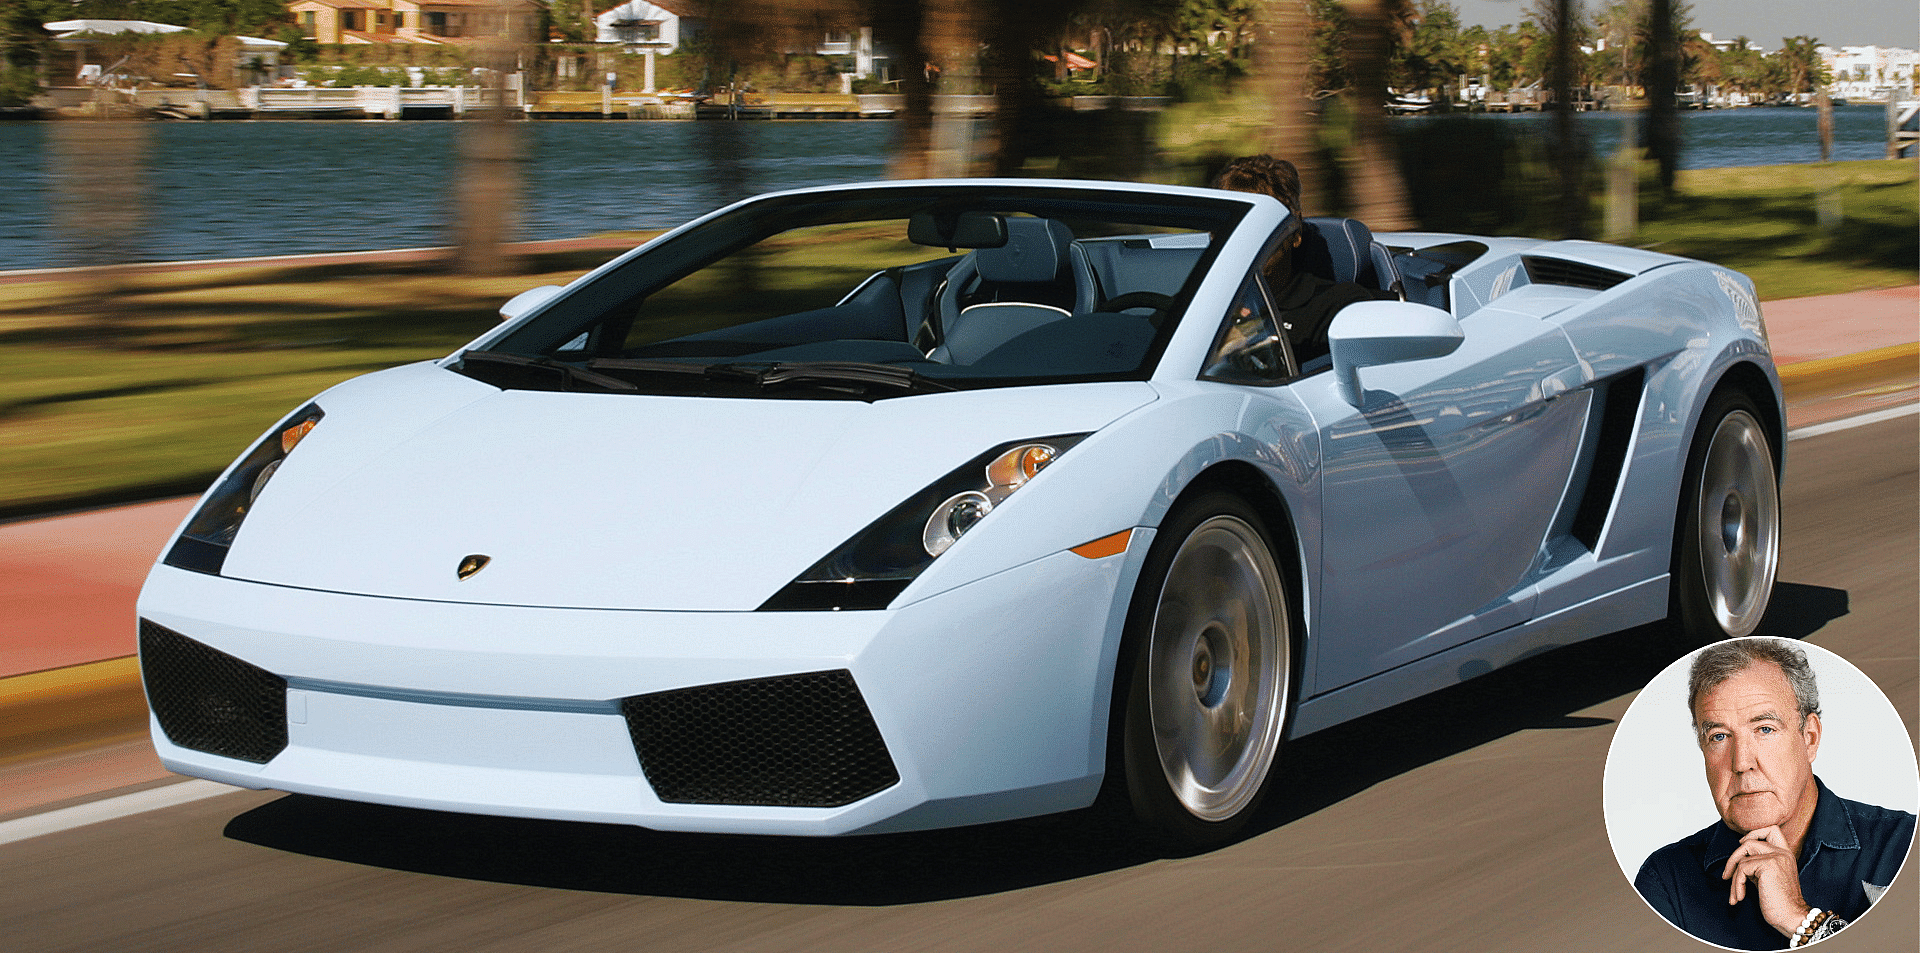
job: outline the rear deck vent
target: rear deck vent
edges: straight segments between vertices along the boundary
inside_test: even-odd
[[[254,763],[266,763],[288,745],[285,679],[143,618],[139,624],[140,661],[149,704],[168,740],[181,747]]]
[[[1558,259],[1534,256],[1522,256],[1530,283],[1556,285],[1602,291],[1610,289],[1629,280],[1633,276],[1601,267]]]
[[[848,804],[897,783],[900,777],[850,671],[836,670],[710,685],[630,697],[619,702],[647,779],[662,802],[677,803],[826,807]]]

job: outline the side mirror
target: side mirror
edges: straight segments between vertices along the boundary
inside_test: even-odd
[[[504,322],[512,320],[531,312],[554,298],[563,290],[562,286],[552,285],[543,285],[524,291],[510,299],[499,308],[500,319]]]
[[[1333,368],[1344,398],[1355,407],[1363,406],[1363,389],[1358,375],[1361,367],[1435,358],[1454,352],[1465,338],[1462,327],[1450,313],[1427,305],[1395,301],[1364,301],[1347,306],[1337,314],[1328,331]]]

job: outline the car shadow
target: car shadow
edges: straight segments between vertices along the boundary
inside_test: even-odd
[[[940,831],[836,838],[672,834],[625,826],[481,816],[289,795],[236,816],[224,828],[227,838],[268,848],[369,866],[472,880],[620,894],[750,902],[868,906],[906,904],[992,894],[1131,867],[1165,856],[1117,832],[1094,811]],[[1413,701],[1288,743],[1274,787],[1246,836],[1260,836],[1401,774],[1524,729],[1597,729],[1611,722],[1572,713],[1637,690],[1686,649],[1667,625],[1658,623],[1563,647]],[[1800,639],[1847,611],[1845,591],[1782,583],[1766,623],[1767,634]]]

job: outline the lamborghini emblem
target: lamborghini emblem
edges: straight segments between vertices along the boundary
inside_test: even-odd
[[[472,554],[464,557],[459,564],[456,570],[459,580],[465,580],[476,574],[490,562],[490,556],[479,554]]]

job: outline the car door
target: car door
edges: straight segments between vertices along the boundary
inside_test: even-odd
[[[1576,389],[1581,373],[1571,346],[1557,327],[1524,314],[1486,307],[1459,322],[1464,335],[1457,349],[1445,356],[1364,367],[1358,372],[1363,393],[1357,405],[1344,394],[1335,371],[1313,373],[1293,386],[1314,417],[1321,435],[1321,554],[1317,604],[1312,609],[1318,659],[1315,693],[1337,688],[1527,620],[1534,609],[1533,575],[1578,457],[1589,392]]]

